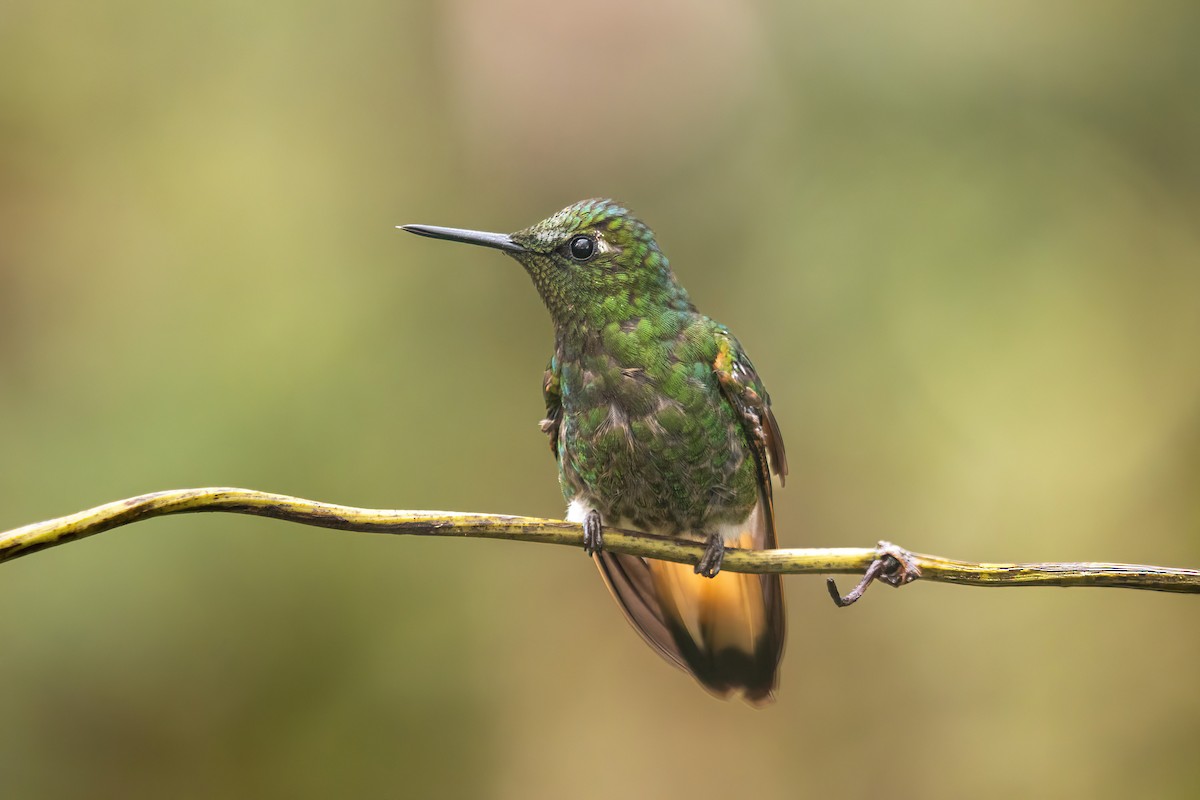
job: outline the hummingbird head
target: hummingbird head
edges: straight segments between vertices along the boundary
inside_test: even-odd
[[[510,235],[416,225],[401,226],[407,231],[431,237],[482,245],[502,250],[520,262],[528,272],[560,331],[571,329],[599,331],[607,325],[652,316],[661,309],[694,310],[686,291],[678,284],[650,229],[612,200],[594,199],[577,202],[544,220]]]

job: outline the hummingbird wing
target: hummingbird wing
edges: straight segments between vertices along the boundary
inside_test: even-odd
[[[724,573],[709,580],[707,590],[699,590],[703,641],[718,669],[718,677],[729,686],[742,687],[748,702],[759,703],[771,700],[778,664],[782,654],[786,629],[780,576]],[[725,398],[737,413],[754,458],[760,499],[751,515],[733,535],[725,534],[728,545],[773,550],[777,545],[771,472],[780,475],[781,486],[788,470],[783,438],[770,407],[769,396],[748,356],[724,327],[714,323],[718,352],[712,368]],[[725,586],[716,585],[723,577],[727,582]]]
[[[779,474],[781,486],[784,484],[788,469],[785,449],[779,428],[770,406],[770,399],[753,365],[738,342],[721,325],[717,331],[718,353],[713,365],[715,374],[726,398],[738,413],[745,434],[753,449],[757,465],[760,496],[765,499],[769,514],[769,542],[760,543],[761,547],[775,548],[775,530],[770,473]]]

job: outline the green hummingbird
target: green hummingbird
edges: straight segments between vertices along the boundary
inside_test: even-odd
[[[750,549],[776,547],[771,470],[782,479],[788,473],[783,443],[764,386],[740,344],[723,325],[699,313],[675,277],[651,230],[613,200],[593,199],[579,202],[520,232],[505,234],[421,225],[399,226],[418,235],[497,248],[522,263],[551,313],[556,343],[542,383],[547,417],[540,423],[558,463],[560,484],[568,506],[567,519],[583,525],[585,546],[630,623],[661,656],[693,675],[708,690],[721,698],[738,691],[755,706],[772,700],[786,632],[780,576],[719,573],[726,544]],[[695,567],[603,551],[604,525],[702,541],[706,552]]]

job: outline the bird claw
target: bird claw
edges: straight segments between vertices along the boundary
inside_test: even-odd
[[[603,550],[602,524],[600,514],[594,510],[590,510],[583,520],[583,547],[585,552],[589,557]]]
[[[723,539],[720,535],[708,535],[705,552],[695,567],[694,572],[704,577],[711,578],[715,577],[721,568],[725,551],[725,545]]]

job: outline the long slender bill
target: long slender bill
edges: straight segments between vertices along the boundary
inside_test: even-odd
[[[508,234],[487,232],[435,226],[410,224],[397,227],[408,232],[427,237],[471,244],[512,252],[524,252],[525,248],[514,242]]]

